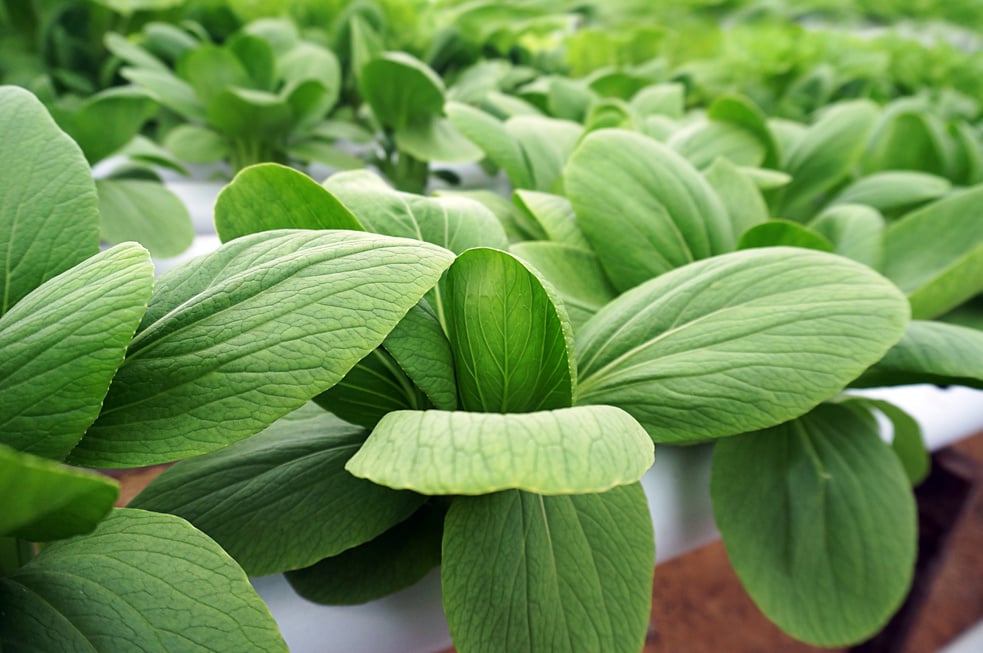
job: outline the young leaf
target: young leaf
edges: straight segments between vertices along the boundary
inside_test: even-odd
[[[727,123],[741,127],[754,135],[764,149],[764,157],[761,165],[766,168],[777,168],[781,159],[778,144],[774,137],[768,124],[766,116],[759,107],[746,97],[738,95],[724,95],[713,101],[708,108],[707,116],[710,120]]]
[[[849,405],[859,405],[863,409],[869,409],[879,413],[891,421],[893,432],[890,446],[900,461],[911,484],[915,487],[927,477],[931,464],[931,459],[924,440],[920,424],[910,414],[890,402],[862,397],[850,397],[845,403]]]
[[[576,216],[570,203],[565,197],[536,191],[517,189],[512,196],[516,205],[527,213],[532,220],[536,221],[548,237],[549,240],[589,250],[590,246],[577,225]]]
[[[218,196],[215,207],[215,228],[223,242],[250,234],[277,229],[340,229],[363,231],[362,226],[352,213],[330,192],[302,173],[276,163],[265,163],[252,166],[240,171]]]
[[[741,235],[736,248],[739,250],[755,248],[781,246],[796,247],[828,252],[833,252],[833,246],[824,236],[800,224],[783,220],[770,220],[753,227]]]
[[[459,396],[462,410],[506,413],[529,412],[569,407],[572,403],[575,374],[572,358],[572,336],[567,317],[556,304],[538,277],[521,262],[505,252],[478,247],[461,254],[450,267],[441,285],[445,297],[446,323],[457,372]]]
[[[61,125],[82,150],[90,164],[94,164],[116,152],[136,136],[145,123],[153,116],[157,109],[157,103],[144,91],[135,87],[118,87],[105,90],[88,98],[76,112],[66,116]]]
[[[665,146],[636,133],[617,130],[600,130],[586,136],[570,159],[565,174],[565,187],[581,228],[615,286],[623,291],[670,270],[694,261],[732,250],[734,235],[726,210],[709,184],[687,161]]]
[[[514,186],[518,188],[535,188],[532,170],[521,145],[511,136],[502,122],[485,112],[460,103],[449,102],[445,109],[450,120],[467,138],[481,148],[492,162],[504,170]]]
[[[152,181],[110,178],[97,180],[96,185],[99,198],[102,238],[111,244],[134,240],[147,248],[154,257],[164,258],[176,256],[191,246],[194,238],[194,228],[187,208],[180,198],[162,184]]]
[[[834,252],[879,270],[883,258],[885,226],[885,220],[878,211],[868,206],[853,204],[836,204],[825,210],[807,225],[813,230],[822,235],[832,243]]]
[[[983,389],[983,371],[979,363],[983,358],[983,331],[963,326],[932,321],[915,321],[910,322],[901,340],[880,360],[851,385],[855,387],[874,387],[928,383],[940,385],[961,385]]]
[[[814,645],[838,647],[860,642],[880,630],[902,601],[910,585],[915,560],[917,527],[914,500],[902,466],[890,449],[880,440],[874,419],[842,405],[826,404],[799,419],[768,430],[722,440],[715,445],[712,474],[713,510],[731,561],[744,586],[760,609],[786,633]]]
[[[4,314],[27,294],[46,281],[97,253],[99,240],[99,217],[96,192],[88,164],[78,146],[58,128],[37,98],[25,90],[13,87],[0,87],[0,139],[3,143],[3,155],[0,159],[0,243],[0,315]]]
[[[310,567],[286,572],[285,576],[291,586],[300,596],[317,603],[332,605],[355,605],[381,598],[416,583],[440,562],[444,511],[434,506],[425,503],[417,512],[407,519],[370,541],[323,560]]]
[[[18,450],[49,458],[64,459],[96,418],[103,400],[143,314],[153,286],[153,269],[148,253],[130,242],[99,254],[43,284],[23,299],[0,319],[0,349],[4,354],[0,361],[0,442]]]
[[[221,450],[177,464],[152,482],[132,503],[131,507],[175,514],[183,518],[218,542],[252,577],[306,566],[368,541],[409,516],[423,503],[423,497],[411,493],[393,491],[356,478],[344,470],[345,464],[366,438],[365,430],[342,421],[314,405],[307,405],[256,435]]]
[[[846,188],[832,201],[832,205],[845,204],[864,204],[880,211],[895,209],[922,203],[940,198],[950,190],[951,184],[947,179],[927,173],[912,171],[885,171],[862,177]]]
[[[33,541],[52,541],[92,531],[111,509],[118,496],[118,484],[102,475],[83,470],[76,469],[34,456],[17,452],[0,444],[0,496],[5,496],[4,509],[0,514],[0,536],[14,536]]]
[[[387,52],[365,64],[360,71],[359,83],[362,96],[371,107],[374,115],[382,125],[398,131],[410,125],[428,122],[443,112],[444,98],[444,86],[442,80],[424,63],[407,54],[399,52]]]
[[[121,508],[103,521],[93,533],[49,545],[33,561],[0,580],[0,604],[4,605],[4,617],[0,622],[0,644],[5,649],[60,651],[119,651],[137,648],[148,651],[186,651],[190,653],[231,653],[254,650],[286,653],[287,649],[267,608],[255,593],[241,569],[216,544],[177,517]]]
[[[346,467],[352,474],[392,488],[409,489],[425,494],[485,494],[505,489],[520,489],[547,495],[594,493],[637,481],[653,463],[652,443],[642,428],[625,411],[609,406],[592,406],[519,414],[429,411],[396,411],[385,416]]]
[[[519,144],[530,170],[533,189],[545,192],[555,192],[564,166],[577,144],[583,131],[581,126],[573,122],[534,116],[516,116],[506,121],[505,128],[509,135]]]
[[[885,237],[884,274],[906,293],[911,303],[913,317],[920,319],[934,318],[957,306],[983,290],[983,220],[978,219],[978,210],[983,197],[983,184],[967,190],[953,194],[907,215],[888,229]]]
[[[456,498],[445,521],[442,570],[443,603],[452,637],[459,649],[471,653],[534,653],[545,651],[636,653],[644,644],[651,601],[651,576],[654,560],[654,543],[645,495],[637,483],[600,494],[546,497],[514,490],[478,497]]]
[[[450,262],[451,253],[425,243],[352,232],[275,231],[236,239],[213,253],[164,275],[107,398],[102,414],[73,453],[72,461],[92,466],[147,465],[205,453],[254,434],[340,380],[355,363],[377,347],[406,312],[430,289]]]
[[[566,308],[575,333],[600,309],[616,297],[617,293],[608,280],[596,256],[590,251],[559,243],[539,241],[517,243],[510,248],[512,253],[530,264],[554,289]]]
[[[578,334],[579,379],[577,404],[615,404],[635,416],[657,442],[690,442],[730,435],[775,425],[802,414],[842,389],[900,339],[908,319],[908,305],[895,287],[869,268],[844,258],[816,251],[775,247],[738,252],[694,263],[643,284],[603,308]]]
[[[163,70],[127,67],[121,70],[121,76],[127,80],[145,90],[157,101],[164,106],[190,121],[203,123],[208,121],[208,115],[204,106],[195,93],[195,89],[181,78],[167,70]]]
[[[761,166],[765,158],[765,149],[755,134],[738,125],[726,122],[704,120],[692,123],[675,131],[669,138],[666,144],[688,160],[696,168],[705,169],[719,157],[727,159],[736,165],[754,167]]]
[[[427,302],[422,301],[411,309],[387,337],[383,345],[401,369],[426,396],[436,409],[454,411],[457,407],[457,387],[451,348],[439,319]]]
[[[224,137],[211,129],[189,124],[181,124],[168,132],[163,141],[163,145],[179,159],[188,163],[207,164],[221,161],[229,157],[229,146]]]
[[[759,189],[743,168],[739,168],[726,158],[718,158],[703,174],[722,202],[730,218],[733,233],[738,236],[751,228],[768,220],[769,212]]]

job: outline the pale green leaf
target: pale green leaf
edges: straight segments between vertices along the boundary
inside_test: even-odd
[[[420,160],[453,163],[469,163],[478,161],[484,157],[484,153],[456,128],[447,117],[435,117],[429,120],[408,125],[396,131],[395,140],[398,149]]]
[[[769,212],[759,189],[744,168],[740,168],[725,158],[718,158],[703,174],[720,199],[730,217],[733,232],[736,236],[742,234],[750,228],[769,220]]]
[[[0,442],[18,450],[49,458],[64,459],[96,418],[103,400],[143,314],[153,286],[153,269],[148,253],[130,242],[96,255],[38,287],[0,319]]]
[[[584,128],[573,122],[534,116],[517,116],[505,121],[505,130],[519,145],[530,170],[533,189],[546,192],[555,191],[564,167],[582,134]]]
[[[154,480],[129,506],[174,514],[187,520],[222,546],[252,577],[306,566],[368,541],[409,516],[420,506],[424,498],[408,492],[396,492],[351,476],[343,466],[365,441],[365,430],[342,421],[314,405],[307,405],[256,435],[215,452],[179,463]]]
[[[758,142],[764,149],[764,154],[762,164],[764,168],[777,168],[780,161],[780,153],[778,144],[773,135],[763,111],[748,98],[738,95],[724,95],[714,100],[707,109],[707,116],[710,120],[727,123],[741,127],[755,136]]]
[[[636,133],[618,130],[600,130],[585,137],[571,158],[565,173],[565,190],[574,208],[580,226],[615,286],[622,291],[687,263],[732,250],[734,236],[727,211],[707,181],[684,159],[667,147]]]
[[[483,111],[460,103],[450,102],[445,108],[448,117],[458,130],[485,152],[486,156],[496,165],[503,169],[515,188],[534,188],[533,174],[528,160],[520,144],[507,130],[504,124],[496,118]]]
[[[111,509],[118,496],[118,483],[99,474],[73,468],[31,455],[20,453],[0,444],[0,496],[4,497],[4,509],[0,514],[0,536],[14,536],[34,541],[50,541],[90,532]]]
[[[908,295],[912,308],[913,317],[921,319],[933,318],[957,306],[983,290],[983,220],[979,220],[979,209],[983,196],[983,184],[951,195],[909,214],[889,227],[885,235],[883,273]]]
[[[637,287],[602,309],[578,334],[579,382],[577,404],[615,404],[632,414],[658,442],[691,442],[765,428],[799,416],[842,389],[900,339],[908,319],[908,306],[895,287],[870,269],[847,259],[818,251],[775,247],[738,252],[691,264]]]
[[[135,241],[147,248],[154,257],[163,258],[175,257],[190,247],[194,238],[194,228],[187,208],[180,198],[162,184],[154,181],[131,179],[101,179],[96,181],[101,217],[101,233],[103,240],[112,243]]]
[[[736,165],[751,167],[762,165],[766,155],[764,146],[755,134],[741,126],[726,122],[705,120],[693,122],[674,132],[667,141],[667,145],[684,157],[696,168],[704,169],[711,165],[718,157],[726,158]]]
[[[591,406],[519,414],[431,411],[396,411],[385,416],[346,467],[352,474],[392,488],[413,490],[425,494],[484,494],[505,489],[520,489],[547,495],[594,493],[637,481],[653,463],[653,447],[644,430],[624,411],[610,406]]]
[[[477,653],[564,651],[572,653],[637,653],[643,646],[649,619],[654,546],[650,519],[643,490],[636,484],[600,494],[548,497],[515,491],[455,499],[445,522],[442,569],[443,604],[453,640],[461,650]]]
[[[138,87],[118,87],[108,89],[90,97],[62,123],[62,127],[82,149],[88,160],[92,165],[116,152],[136,136],[143,126],[157,111],[157,103]]]
[[[203,164],[213,163],[225,160],[229,157],[229,146],[224,137],[213,130],[205,127],[187,124],[181,124],[168,132],[162,144],[179,159],[188,163]]]
[[[0,604],[4,605],[4,619],[0,621],[0,645],[6,650],[112,653],[119,651],[209,653],[237,653],[250,650],[286,653],[287,649],[269,612],[250,585],[243,571],[213,542],[178,517],[127,509],[117,510],[91,534],[55,543],[45,548],[35,560],[0,580]]]
[[[862,177],[846,188],[833,200],[832,204],[864,204],[880,211],[895,209],[922,203],[940,198],[950,190],[951,184],[948,180],[942,177],[922,172],[910,171],[885,171]]]
[[[860,642],[879,631],[904,599],[911,581],[915,562],[917,525],[914,499],[900,461],[880,439],[873,419],[841,405],[824,405],[800,419],[766,431],[750,433],[716,443],[712,474],[713,509],[731,562],[743,584],[759,608],[786,633],[812,644],[837,648]]]
[[[561,196],[535,191],[518,189],[513,194],[513,202],[543,229],[549,240],[589,250],[590,246],[577,224],[576,217],[569,200]]]
[[[199,122],[206,122],[208,118],[205,107],[196,95],[193,87],[170,71],[146,68],[136,68],[128,67],[122,69],[120,74],[127,80],[145,90],[162,105],[189,120]]]
[[[38,99],[24,89],[0,86],[0,139],[3,155],[0,159],[0,259],[0,315],[4,314],[27,294],[46,281],[97,253],[99,217],[96,192],[89,167],[79,147],[57,127]]]
[[[884,241],[886,226],[884,218],[876,209],[860,204],[836,204],[825,210],[808,224],[809,228],[822,235],[832,243],[834,252],[874,268],[879,268],[883,259]]]
[[[275,163],[264,163],[248,167],[237,174],[230,184],[223,188],[216,201],[215,210],[216,231],[224,242],[250,234],[277,229],[307,229],[311,230],[338,229],[361,231],[362,226],[352,213],[330,192],[303,173]]]
[[[434,407],[443,410],[455,410],[457,406],[457,389],[452,352],[440,321],[428,303],[422,301],[411,309],[387,337],[383,346],[399,366],[432,403]]]
[[[205,453],[256,433],[340,380],[358,361],[379,345],[405,313],[433,286],[452,258],[448,251],[423,243],[355,232],[282,230],[243,237],[162,276],[139,331],[109,393],[101,416],[71,456],[75,463],[89,465],[147,465]]]
[[[862,397],[851,397],[845,402],[849,405],[859,405],[864,408],[874,410],[888,419],[892,426],[891,448],[899,459],[911,484],[915,486],[921,483],[927,476],[930,470],[931,459],[925,443],[919,422],[908,413],[890,402]]]

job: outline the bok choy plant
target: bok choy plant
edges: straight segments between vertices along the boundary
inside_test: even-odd
[[[394,191],[369,172],[341,173],[320,185],[300,173],[272,164],[244,169],[218,197],[215,222],[228,250],[279,240],[282,229],[308,229],[311,238],[340,229],[416,238],[452,253],[439,280],[432,276],[402,303],[410,309],[344,377],[301,409],[278,420],[258,435],[174,466],[150,485],[132,505],[181,515],[214,538],[253,576],[283,571],[298,592],[316,602],[360,603],[410,585],[439,562],[446,616],[459,651],[639,651],[648,622],[654,552],[650,518],[638,480],[652,462],[652,443],[732,442],[734,467],[751,456],[741,444],[787,443],[790,456],[749,476],[726,473],[727,453],[718,453],[715,493],[729,481],[770,484],[795,460],[794,471],[832,488],[830,528],[857,534],[849,540],[814,538],[808,482],[791,498],[794,540],[737,539],[750,560],[752,596],[784,597],[791,618],[775,617],[793,635],[814,641],[856,640],[882,624],[906,592],[914,557],[914,507],[900,460],[879,439],[868,412],[837,400],[841,390],[886,354],[906,332],[909,304],[898,288],[865,265],[831,253],[781,247],[735,250],[735,221],[706,180],[693,168],[663,189],[686,218],[651,200],[647,190],[608,181],[605,190],[623,195],[606,209],[627,216],[647,215],[675,248],[644,255],[659,270],[645,276],[589,249],[603,237],[620,238],[626,226],[590,238],[581,198],[595,195],[608,161],[592,160],[598,179],[577,168],[576,151],[562,181],[571,201],[535,190],[522,193],[527,218],[577,244],[546,241],[510,247],[504,228],[484,205],[459,197],[428,198]],[[888,583],[851,585],[852,596],[834,583],[811,587],[826,561],[855,565],[860,554],[879,558],[868,579]],[[767,492],[736,487],[728,496],[756,519],[773,519]],[[149,428],[133,410],[106,427],[103,446],[116,448],[133,428]],[[858,453],[842,461],[823,437],[844,424]],[[597,280],[550,280],[546,270],[580,271],[579,263],[594,257]],[[868,502],[890,528],[852,524],[854,501]],[[823,633],[808,628],[832,596],[847,603]],[[773,546],[807,547],[786,551],[784,568],[771,565]],[[211,427],[190,420],[185,429],[209,433]],[[632,143],[623,156],[647,162]],[[308,353],[319,361],[337,350],[324,348]],[[584,139],[584,149],[610,133],[599,132]],[[299,352],[288,363],[301,368],[306,354]],[[634,248],[653,241],[635,232]],[[858,474],[873,459],[874,474]],[[875,497],[851,491],[871,486]],[[826,551],[823,542],[848,548]]]

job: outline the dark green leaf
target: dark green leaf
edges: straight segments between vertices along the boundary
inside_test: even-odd
[[[736,248],[739,250],[755,248],[781,246],[796,247],[828,252],[833,252],[833,245],[826,237],[800,224],[783,220],[770,220],[753,227],[741,235]]]

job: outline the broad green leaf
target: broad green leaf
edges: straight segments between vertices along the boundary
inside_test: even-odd
[[[230,87],[250,88],[251,84],[249,74],[244,66],[232,51],[207,42],[186,53],[177,63],[177,73],[179,77],[189,83],[196,95],[211,114],[211,106],[214,99]]]
[[[872,135],[863,163],[866,171],[871,172],[891,170],[915,170],[942,176],[947,175],[952,165],[951,155],[947,150],[945,127],[940,119],[925,110],[899,106],[889,107]]]
[[[718,158],[703,174],[722,202],[729,216],[734,235],[741,235],[750,228],[769,220],[768,209],[758,188],[746,172],[725,158]]]
[[[189,653],[233,653],[250,650],[286,653],[287,649],[266,606],[255,593],[241,569],[215,543],[177,517],[121,508],[113,512],[93,533],[49,545],[32,562],[0,580],[0,604],[4,605],[4,619],[0,620],[0,644],[6,650],[20,650],[111,653],[128,649],[159,653],[182,651]]]
[[[289,132],[294,118],[291,107],[287,100],[279,95],[258,91],[233,87],[229,87],[216,94],[207,105],[207,114],[208,122],[221,132],[230,136],[246,140],[253,138],[277,139]],[[245,165],[262,162],[262,158],[252,157],[242,159]]]
[[[902,339],[852,385],[859,387],[874,387],[930,383],[940,385],[961,385],[983,389],[983,370],[980,365],[983,355],[983,331],[968,327],[932,321],[913,320],[908,326]]]
[[[354,170],[364,168],[366,163],[360,158],[351,154],[341,147],[337,147],[321,140],[312,138],[287,147],[287,153],[290,158],[309,163],[317,163],[338,170]]]
[[[827,209],[808,224],[809,228],[825,237],[833,246],[833,252],[852,259],[876,269],[880,267],[883,257],[885,228],[885,220],[877,210],[865,205],[855,204],[836,204]]]
[[[480,190],[437,190],[434,194],[438,197],[453,197],[470,199],[476,201],[486,207],[494,215],[510,242],[533,240],[543,240],[547,238],[540,225],[503,196],[495,191]]]
[[[205,107],[195,94],[195,89],[188,83],[169,71],[155,69],[126,67],[122,69],[120,74],[127,80],[145,90],[162,105],[190,121],[207,122],[208,118]]]
[[[93,164],[116,152],[136,136],[145,123],[156,113],[157,104],[147,93],[135,87],[119,87],[105,90],[87,99],[78,110],[67,116],[61,124],[64,129],[81,148],[88,161]]]
[[[833,246],[826,237],[800,224],[783,220],[770,220],[752,227],[742,234],[735,248],[739,250],[755,248],[781,246],[796,247],[828,252],[833,252]]]
[[[442,531],[444,515],[443,510],[425,503],[419,510],[406,520],[370,541],[323,560],[310,567],[286,572],[285,576],[294,590],[301,596],[313,602],[331,605],[355,605],[381,598],[414,584],[440,563]]]
[[[771,429],[722,440],[715,445],[712,474],[713,511],[731,562],[744,586],[760,609],[787,634],[816,646],[841,647],[862,641],[880,630],[905,597],[912,578],[915,559],[917,523],[914,500],[903,467],[887,445],[880,440],[874,420],[844,406],[828,404],[799,419]]]
[[[983,184],[964,191],[953,194],[909,214],[888,228],[884,243],[884,274],[908,295],[912,308],[913,317],[920,319],[936,317],[955,307],[983,290],[983,220],[979,220],[979,209],[983,196]]]
[[[365,430],[342,421],[314,405],[307,405],[256,435],[216,452],[178,463],[152,482],[130,505],[135,508],[171,513],[182,517],[219,543],[252,577],[308,566],[368,541],[409,516],[421,505],[424,497],[406,492],[396,492],[351,476],[343,466],[365,441]]]
[[[528,214],[531,219],[538,223],[547,236],[549,240],[589,250],[590,245],[578,227],[575,214],[569,200],[564,197],[536,191],[518,189],[513,194],[514,203]]]
[[[264,163],[249,167],[239,172],[217,197],[215,208],[216,232],[224,242],[250,234],[277,229],[341,229],[361,231],[362,226],[352,213],[330,192],[303,173],[275,163]]]
[[[159,11],[173,8],[184,4],[186,0],[93,0],[98,4],[105,6],[119,13],[126,15],[139,11]]]
[[[73,468],[31,455],[17,452],[0,444],[0,496],[4,497],[4,509],[0,514],[0,536],[15,536],[34,541],[50,541],[90,532],[111,509],[118,496],[118,483],[99,474]]]
[[[457,387],[451,349],[439,319],[427,302],[422,301],[411,309],[387,337],[383,345],[399,366],[432,403],[434,407],[443,410],[455,410],[457,406]]]
[[[861,397],[851,397],[845,402],[849,405],[859,405],[863,408],[873,410],[881,414],[891,422],[893,432],[890,446],[900,461],[911,484],[915,486],[921,483],[928,475],[931,464],[930,456],[926,447],[919,422],[901,408],[889,402]]]
[[[146,24],[143,29],[142,45],[147,49],[168,60],[175,61],[182,55],[202,43],[211,40],[200,24],[185,21],[180,26],[160,21],[153,21]]]
[[[885,171],[862,177],[845,189],[833,200],[832,204],[864,204],[880,211],[895,209],[922,203],[940,198],[950,190],[951,184],[947,179],[927,173],[912,171]]]
[[[705,120],[692,123],[676,131],[669,137],[667,144],[691,163],[695,168],[704,169],[711,165],[718,157],[723,157],[740,166],[757,167],[764,162],[766,154],[764,146],[755,134],[741,126],[726,122]]]
[[[517,259],[502,251],[477,247],[461,254],[449,268],[441,285],[444,296],[446,326],[455,362],[462,410],[504,413],[530,412],[569,407],[572,403],[575,375],[572,358],[572,335],[565,312],[555,302],[537,275]]]
[[[424,161],[431,161],[468,163],[478,161],[484,157],[484,153],[456,128],[447,117],[436,117],[430,120],[405,126],[395,133],[395,139],[398,149]]]
[[[224,46],[235,55],[246,72],[251,82],[248,86],[262,90],[271,91],[275,90],[277,79],[277,63],[273,49],[269,42],[259,36],[243,32],[239,32],[230,37]],[[284,62],[280,62],[282,68]]]
[[[547,495],[595,493],[637,481],[653,463],[653,447],[644,430],[625,411],[609,406],[590,406],[520,414],[432,411],[396,411],[385,416],[346,467],[352,474],[395,489],[409,489],[425,494],[479,495],[506,489],[518,489]]]
[[[336,92],[329,88],[320,80],[310,79],[293,86],[288,86],[279,94],[285,98],[291,112],[291,123],[289,128],[295,132],[301,132],[312,129],[320,123],[337,100]]]
[[[399,130],[409,125],[425,122],[442,113],[444,102],[444,85],[439,76],[425,64],[408,54],[397,52],[387,52],[365,64],[360,71],[359,84],[362,96],[372,109],[374,116],[382,125],[391,129]]]
[[[727,211],[707,181],[684,159],[668,148],[639,134],[620,130],[600,130],[586,136],[571,158],[565,173],[565,189],[577,215],[578,223],[615,286],[622,291],[685,264],[731,250],[734,244],[734,236]]]
[[[533,116],[517,116],[505,121],[505,130],[519,145],[530,171],[533,189],[546,192],[555,190],[564,167],[582,134],[582,127],[573,122]]]
[[[505,171],[515,188],[534,188],[534,183],[532,170],[520,144],[511,136],[502,122],[483,111],[460,103],[451,102],[446,105],[445,110],[449,118],[458,130],[485,152],[490,160]]]
[[[101,217],[101,233],[103,240],[112,243],[135,241],[147,248],[154,257],[165,258],[176,256],[184,251],[191,245],[194,238],[194,228],[187,208],[180,198],[159,182],[130,179],[101,179],[96,181]]]
[[[0,87],[0,141],[3,145],[3,155],[0,159],[0,251],[0,316],[6,312],[36,287],[98,252],[99,217],[96,192],[89,167],[79,147],[57,127],[40,102],[30,92],[14,87]]]
[[[443,602],[452,638],[460,650],[476,653],[536,653],[544,651],[635,653],[643,648],[649,617],[654,547],[651,523],[643,491],[637,483],[601,494],[547,497],[516,491],[455,499],[445,521],[442,569]]]
[[[107,50],[125,63],[135,67],[164,73],[168,72],[167,65],[155,56],[127,38],[114,32],[108,32],[103,39]]]
[[[756,187],[761,191],[772,190],[786,185],[791,182],[792,177],[782,172],[762,168],[744,167],[739,167],[740,171],[749,177]]]
[[[394,236],[417,239],[439,245],[458,254],[472,247],[484,246],[505,248],[507,241],[503,229],[493,214],[479,203],[467,199],[452,197],[429,198],[393,190],[374,174],[367,171],[351,171],[333,175],[322,184],[351,211],[367,231]]]
[[[224,137],[211,129],[189,124],[181,124],[168,132],[163,141],[164,146],[169,150],[179,159],[190,163],[205,164],[222,161],[229,157],[229,146]]]
[[[739,95],[724,95],[713,101],[708,108],[707,117],[711,120],[739,126],[756,136],[758,142],[764,149],[762,166],[766,168],[777,168],[780,161],[780,151],[762,110],[749,99]]]
[[[142,324],[108,395],[101,415],[72,455],[74,463],[92,466],[129,466],[153,464],[205,453],[252,435],[339,381],[355,363],[377,347],[411,307],[430,289],[450,262],[450,253],[429,244],[354,232],[320,232],[284,230],[242,237],[161,277]]]
[[[949,130],[954,142],[951,178],[965,184],[977,184],[983,182],[983,136],[976,133],[971,125],[962,120],[950,125]]]
[[[41,285],[0,318],[0,349],[4,354],[0,361],[0,442],[18,450],[49,458],[64,459],[96,418],[103,400],[143,314],[153,286],[153,269],[148,253],[130,242],[97,255]]]
[[[801,415],[842,389],[900,339],[908,319],[908,306],[895,287],[870,269],[850,260],[818,251],[776,247],[738,252],[691,264],[637,287],[599,311],[578,333],[579,378],[577,404],[614,404],[633,414],[657,442],[690,442],[730,435],[775,425]]]
[[[169,169],[187,176],[189,172],[175,156],[163,146],[145,137],[138,135],[131,140],[119,151],[120,155],[137,163],[141,163],[156,167]]]
[[[785,150],[784,170],[792,176],[792,182],[775,192],[774,215],[801,222],[811,218],[822,195],[833,189],[847,177],[862,154],[867,137],[873,129],[878,113],[877,107],[865,99],[832,105],[820,120],[810,127]]]
[[[677,83],[667,83],[648,86],[637,93],[630,99],[630,104],[633,109],[643,116],[654,115],[662,115],[672,118],[682,118],[685,111],[685,88],[683,84]]]

